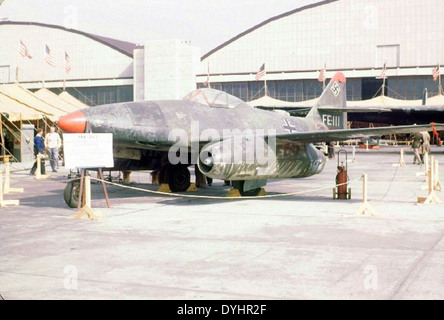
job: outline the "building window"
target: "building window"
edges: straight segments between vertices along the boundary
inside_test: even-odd
[[[114,87],[100,87],[78,88],[67,88],[66,91],[82,102],[90,106],[95,106],[105,104],[133,101],[133,86],[118,86]],[[60,93],[61,89],[52,89],[56,94]]]
[[[428,94],[428,98],[439,94],[438,86],[438,82],[434,82],[431,76],[423,76],[415,77],[393,77],[389,78],[387,83],[388,87],[388,96],[393,98],[407,100],[417,100],[422,99],[424,91],[427,87]]]

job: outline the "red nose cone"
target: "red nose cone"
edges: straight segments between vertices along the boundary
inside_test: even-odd
[[[58,126],[63,132],[68,133],[84,133],[86,129],[86,125],[87,121],[84,114],[80,111],[76,111],[65,116],[60,117],[58,121]]]

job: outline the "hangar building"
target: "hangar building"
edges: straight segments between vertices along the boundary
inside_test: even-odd
[[[83,102],[91,106],[108,103],[133,100],[133,51],[136,47],[136,44],[94,35],[57,26],[38,23],[5,21],[0,23],[0,37],[2,45],[0,52],[0,84],[19,82],[23,86],[31,90],[41,89],[43,85],[59,94],[65,86],[68,92]]]
[[[316,98],[322,92],[322,85],[318,80],[320,72],[325,66],[327,78],[331,78],[335,72],[342,71],[348,79],[347,91],[348,95],[347,100],[362,100],[372,98],[382,86],[382,80],[378,79],[385,63],[387,70],[386,96],[401,99],[420,99],[425,87],[431,96],[438,94],[438,83],[432,79],[432,69],[444,60],[444,6],[441,0],[390,0],[329,0],[317,2],[271,18],[229,40],[203,56],[198,80],[199,86],[203,86],[208,77],[213,88],[221,89],[248,101],[264,96],[264,80],[267,81],[268,95],[274,98],[289,101],[300,101]],[[265,64],[266,76],[256,81],[255,76],[262,64]]]
[[[374,97],[382,85],[382,80],[377,78],[385,64],[387,68],[386,96],[401,99],[420,99],[425,87],[431,96],[438,95],[438,83],[432,79],[432,69],[444,60],[444,7],[441,0],[327,0],[314,3],[271,18],[243,32],[207,53],[194,65],[195,56],[201,56],[195,48],[186,48],[186,42],[170,41],[174,54],[183,58],[171,63],[163,56],[170,51],[158,44],[139,46],[133,43],[107,38],[58,26],[27,22],[0,21],[0,38],[3,46],[0,52],[0,84],[19,82],[23,86],[34,91],[44,86],[59,94],[65,86],[68,92],[83,102],[91,106],[115,102],[185,96],[182,92],[193,87],[189,84],[191,72],[197,73],[197,79],[193,78],[193,85],[203,86],[208,79],[213,88],[220,89],[248,101],[264,96],[264,80],[267,81],[268,93],[271,97],[292,102],[309,100],[318,97],[323,89],[318,79],[321,70],[325,67],[327,79],[340,70],[348,77],[347,100],[364,100]],[[267,74],[259,80],[255,80],[256,73],[263,64]],[[32,59],[21,54],[22,42]],[[177,92],[173,95],[166,91],[165,86],[169,86]],[[51,65],[47,60],[48,51],[52,58]],[[70,71],[65,71],[68,58]],[[185,60],[191,65],[185,68]],[[172,78],[179,77],[180,83]],[[188,82],[183,86],[182,79]]]
[[[39,23],[0,21],[0,38],[3,46],[0,52],[0,85],[17,82],[28,89],[35,90],[45,87],[58,94],[65,88],[69,93],[90,106],[119,102],[174,98],[178,100],[196,88],[196,75],[198,71],[201,51],[186,41],[174,40],[165,40],[153,41],[145,45],[141,45],[91,34],[58,26]]]

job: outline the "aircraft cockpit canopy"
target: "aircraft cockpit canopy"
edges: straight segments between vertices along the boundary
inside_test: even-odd
[[[221,108],[230,109],[235,108],[242,104],[247,105],[244,101],[225,92],[214,89],[206,88],[203,88],[190,92],[183,100],[188,100],[205,105],[209,107],[216,108]]]

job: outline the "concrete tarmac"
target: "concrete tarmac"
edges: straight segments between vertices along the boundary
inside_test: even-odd
[[[100,184],[93,184],[93,208],[102,213],[98,221],[72,219],[77,211],[66,207],[63,198],[63,192],[67,179],[67,172],[63,170],[44,180],[37,180],[25,170],[12,173],[12,187],[25,187],[25,193],[5,195],[5,199],[19,199],[20,207],[0,208],[0,294],[5,299],[298,299],[444,299],[444,204],[417,204],[417,196],[427,196],[425,177],[416,175],[424,171],[424,166],[413,165],[411,148],[406,147],[406,167],[396,167],[400,157],[400,147],[382,147],[378,150],[356,150],[356,162],[348,163],[352,200],[332,200],[337,161],[331,159],[321,174],[308,178],[270,181],[266,188],[269,195],[292,192],[296,195],[268,199],[228,200],[181,198],[155,195],[108,185],[112,207],[107,209]],[[369,176],[368,196],[375,215],[355,215],[362,202],[362,181],[358,181],[364,172]],[[213,186],[186,195],[224,196],[229,189],[216,179]],[[132,186],[152,190],[149,173],[132,173]],[[444,164],[444,148],[432,147],[432,155]],[[352,161],[351,147],[346,147],[349,156]],[[444,193],[437,192],[438,197],[444,201]]]

